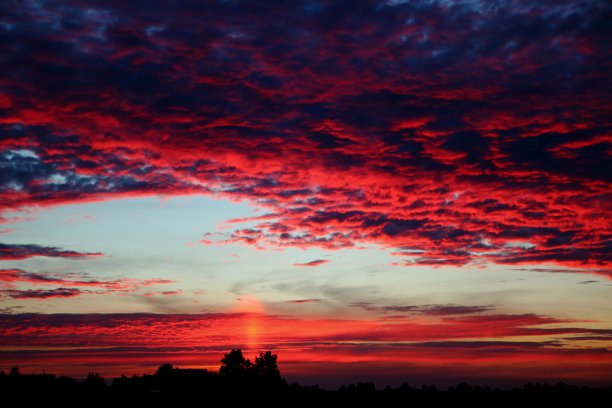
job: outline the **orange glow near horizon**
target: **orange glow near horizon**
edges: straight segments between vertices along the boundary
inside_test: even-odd
[[[243,327],[242,336],[245,346],[249,349],[256,350],[261,344],[261,337],[264,331],[260,317],[262,315],[266,312],[264,303],[252,296],[244,296],[236,300],[237,301],[236,305],[230,309],[230,313],[244,313],[245,317],[243,321]]]

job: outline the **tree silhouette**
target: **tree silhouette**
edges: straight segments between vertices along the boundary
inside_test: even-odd
[[[168,363],[161,365],[158,369],[155,374],[155,376],[162,378],[167,378],[171,376],[174,369],[172,365]]]
[[[278,356],[276,354],[272,354],[270,350],[265,353],[260,353],[258,358],[256,356],[254,367],[257,375],[267,381],[280,381],[281,377],[279,369],[277,364],[277,360]]]
[[[252,367],[250,360],[244,358],[241,349],[232,349],[231,352],[225,354],[221,361],[222,365],[219,370],[219,374],[223,376],[232,377],[244,377],[249,371]]]
[[[95,373],[89,372],[86,378],[82,384],[85,387],[91,389],[97,389],[104,388],[106,384],[105,383],[103,378],[97,373]]]
[[[268,406],[302,405],[391,406],[405,406],[409,403],[416,406],[462,404],[468,402],[478,406],[557,405],[596,406],[603,400],[611,400],[612,387],[604,389],[572,386],[562,383],[554,385],[535,383],[529,383],[522,389],[502,390],[461,383],[442,392],[434,386],[411,387],[405,384],[397,388],[385,387],[384,391],[378,391],[372,382],[342,385],[338,391],[323,390],[317,385],[303,387],[296,383],[288,385],[281,376],[277,361],[277,355],[269,351],[260,353],[252,363],[244,357],[240,349],[233,349],[221,359],[222,366],[217,373],[202,369],[173,367],[169,364],[161,365],[154,375],[146,374],[138,376],[114,378],[111,385],[107,386],[103,378],[97,373],[89,373],[86,380],[80,384],[75,379],[43,373],[20,373],[18,367],[11,367],[8,372],[0,370],[0,395],[18,398],[40,395],[48,406],[50,397],[53,402],[63,403],[62,398],[82,398],[88,402],[105,401],[125,405],[125,401],[135,401],[138,406],[157,406],[164,402],[173,406],[187,405],[191,398],[205,395],[234,405],[251,406],[260,402]],[[176,403],[185,396],[184,404]]]

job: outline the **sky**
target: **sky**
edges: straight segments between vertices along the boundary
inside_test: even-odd
[[[248,357],[269,349],[278,354],[281,372],[288,380],[333,387],[343,383],[371,380],[380,385],[475,383],[508,386],[540,381],[609,386],[612,375],[612,166],[611,5],[604,1],[459,1],[451,0],[379,1],[22,1],[0,3],[0,369],[19,365],[24,373],[52,372],[80,377],[93,370],[106,377],[152,372],[162,363],[217,370],[223,353],[240,347]]]

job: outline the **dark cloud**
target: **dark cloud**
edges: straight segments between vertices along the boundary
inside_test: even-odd
[[[142,295],[146,297],[163,296],[176,296],[182,293],[182,291],[180,290],[170,290],[166,291],[159,291],[153,292],[155,291],[143,293],[145,294]]]
[[[44,290],[36,290],[32,289],[24,290],[9,289],[5,290],[0,290],[0,295],[15,299],[38,299],[61,298],[67,298],[76,297],[86,292],[76,288],[64,288],[60,287],[60,288]]]
[[[378,306],[368,302],[356,302],[351,304],[351,306],[361,308],[365,310],[386,313],[394,312],[395,313],[402,312],[426,315],[440,316],[451,315],[462,315],[475,314],[494,310],[493,306],[468,306],[451,304],[443,305],[392,305]]]
[[[93,287],[115,291],[124,291],[126,292],[135,291],[142,287],[174,283],[174,280],[154,278],[150,279],[143,279],[125,278],[110,280],[93,279],[90,275],[86,274],[34,273],[18,269],[0,269],[0,284],[11,285],[21,283],[32,285],[61,285],[65,287]]]
[[[76,1],[6,2],[0,5],[0,67],[5,74],[0,87],[0,211],[16,210],[31,205],[52,205],[135,195],[196,193],[219,194],[263,204],[277,216],[247,228],[239,226],[223,243],[240,243],[257,247],[319,247],[332,250],[373,243],[392,248],[414,248],[421,252],[403,255],[398,265],[458,266],[491,262],[505,264],[553,264],[589,273],[610,263],[610,232],[601,215],[609,212],[611,132],[607,22],[610,13],[604,2],[559,1],[544,7],[528,2],[452,2],[440,1],[288,2],[183,2],[145,7],[139,2],[84,2]],[[44,250],[24,246],[2,250],[12,256]],[[46,254],[69,253],[52,248]]]
[[[316,259],[318,260],[315,260],[303,263],[294,263],[293,266],[302,267],[314,267],[319,266],[326,263],[331,262],[328,260]]]
[[[414,346],[418,348],[424,348],[459,349],[463,348],[472,349],[493,349],[498,351],[501,353],[505,353],[513,350],[520,351],[528,348],[537,349],[554,346],[558,346],[560,342],[554,341],[533,342],[525,341],[443,341],[441,342],[426,342],[416,343]]]
[[[468,314],[472,314],[484,312],[493,310],[493,306],[473,306],[451,305],[425,305],[420,308],[420,313],[434,315],[445,315]],[[389,311],[394,311],[390,309]]]
[[[24,308],[24,306],[9,306],[11,307],[0,308],[0,314],[11,314],[18,313],[19,310]]]
[[[50,247],[32,244],[0,244],[0,260],[21,260],[37,256],[54,257],[58,257],[72,259],[79,259],[102,256],[103,254],[99,252],[93,253],[83,253],[75,251],[65,250],[55,247]]]
[[[528,268],[511,268],[511,270],[522,271],[538,272],[549,273],[577,273],[581,274],[583,273],[587,273],[595,275],[600,276],[606,279],[612,279],[612,269],[596,268],[589,269],[571,268],[536,268],[530,267]]]

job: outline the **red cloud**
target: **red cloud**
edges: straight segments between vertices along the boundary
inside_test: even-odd
[[[4,286],[11,289],[0,291],[0,295],[23,299],[28,298],[73,297],[89,293],[101,294],[117,292],[134,292],[143,287],[175,283],[175,280],[161,279],[155,278],[142,280],[130,278],[125,278],[105,281],[105,280],[92,279],[87,275],[66,275],[46,273],[37,273],[29,272],[19,269],[0,269],[0,287]],[[39,286],[42,285],[60,285],[63,287],[53,290],[63,295],[52,296],[53,291],[41,290],[18,290],[14,288],[14,284],[23,284]],[[75,288],[88,287],[102,289],[102,291],[80,290]],[[179,294],[181,291],[169,291],[165,292],[154,292],[168,295],[173,294]]]
[[[530,314],[513,315],[495,314],[414,319],[406,320],[364,319],[308,319],[286,316],[276,316],[257,314],[228,313],[224,314],[180,314],[167,315],[145,314],[123,314],[69,315],[57,317],[53,315],[6,315],[0,323],[0,327],[6,334],[0,341],[0,345],[8,346],[16,342],[23,342],[23,346],[73,345],[120,346],[146,346],[155,347],[167,345],[168,335],[175,339],[175,345],[188,347],[196,345],[217,344],[220,336],[236,345],[253,342],[268,343],[282,339],[286,342],[293,343],[315,340],[323,342],[335,342],[352,341],[364,342],[443,341],[479,338],[501,338],[533,336],[549,336],[574,334],[587,335],[611,335],[610,330],[570,327],[571,321]],[[44,328],[45,338],[29,335],[35,331],[39,332]],[[563,327],[547,327],[551,324],[563,324]],[[231,332],[231,340],[225,336]]]
[[[508,2],[486,10],[474,4],[459,5],[457,10],[429,1],[387,3],[365,1],[360,7],[341,10],[331,7],[277,9],[245,8],[231,4],[166,8],[162,6],[143,12],[134,5],[107,8],[112,18],[96,20],[92,13],[70,14],[79,30],[56,22],[70,11],[83,7],[75,1],[70,8],[47,2],[38,10],[23,8],[5,11],[11,28],[0,32],[1,50],[9,69],[2,81],[0,125],[5,137],[0,143],[0,210],[159,194],[218,194],[234,200],[247,199],[269,209],[263,216],[228,221],[238,228],[219,243],[241,243],[259,248],[316,247],[333,250],[375,243],[404,255],[400,265],[452,266],[498,264],[571,267],[584,272],[606,269],[611,260],[609,213],[612,110],[608,91],[607,45],[600,30],[601,9],[589,4],[574,4],[572,14],[560,3],[545,9]],[[0,252],[4,259],[22,259],[34,255],[73,257],[97,256],[45,247],[5,246]],[[164,28],[150,33],[150,20]],[[193,43],[194,29],[201,34]]]

